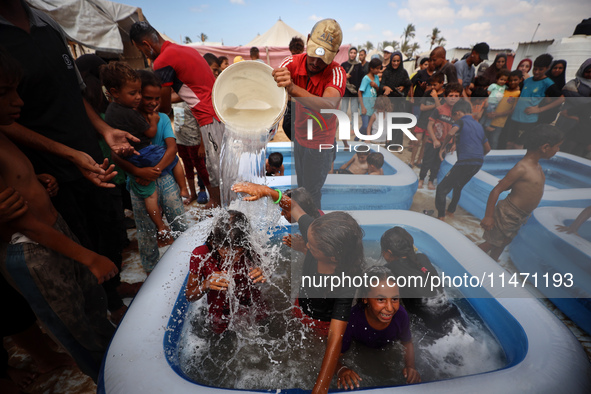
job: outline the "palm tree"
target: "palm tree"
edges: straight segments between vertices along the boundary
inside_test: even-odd
[[[403,33],[403,42],[408,42],[410,39],[415,37],[416,30],[414,25],[411,23],[410,23],[404,28]]]
[[[395,50],[399,49],[399,45],[401,45],[395,40],[391,40],[393,41],[383,41],[381,44],[381,49],[382,49],[388,46],[392,46],[394,49]]]
[[[185,36],[185,40],[184,38],[185,44],[193,43],[192,42],[192,41],[190,37],[189,36]]]
[[[445,38],[440,34],[443,32],[436,27],[434,27],[431,34],[426,37],[429,39],[430,45],[430,49],[429,47],[430,51],[435,44],[436,44],[440,46],[446,42]]]
[[[208,38],[208,37],[205,33],[201,33],[200,36],[201,41],[204,43]]]
[[[367,52],[371,51],[374,47],[373,43],[369,41],[368,41],[363,45],[361,46],[365,48]]]

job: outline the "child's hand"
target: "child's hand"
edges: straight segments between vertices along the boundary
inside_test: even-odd
[[[161,170],[157,167],[146,167],[142,168],[138,168],[137,171],[137,176],[150,182],[156,181],[160,176],[161,174]]]
[[[354,371],[345,367],[341,369],[339,374],[337,378],[337,385],[339,389],[344,388],[345,390],[350,389],[352,390],[360,387],[359,382],[362,380],[358,374]]]
[[[364,107],[362,107],[362,111],[361,109],[362,115],[366,115],[367,113],[367,109]]]
[[[98,283],[101,284],[106,281],[112,278],[117,274],[118,270],[114,263],[106,257],[96,254],[91,258],[88,267],[93,274],[98,280]]]
[[[419,383],[421,382],[421,378],[419,373],[415,368],[411,367],[405,367],[403,370],[403,374],[406,379],[406,383],[409,384]]]
[[[440,147],[441,147],[441,142],[438,140],[436,139],[435,138],[433,142],[433,146],[436,150],[437,149]]]
[[[253,280],[253,283],[265,283],[266,279],[261,268],[257,267],[252,269],[249,273],[249,277]]]
[[[492,118],[496,118],[496,113],[494,112],[489,112],[488,114],[487,112],[487,117]]]
[[[300,252],[305,253],[307,252],[307,248],[302,236],[298,234],[294,235],[289,234],[283,237],[283,244],[295,250]]]
[[[208,276],[208,277],[205,281],[205,289],[210,290],[227,291],[229,282],[226,275],[226,272],[217,271]]]
[[[204,145],[204,143],[201,143],[198,148],[198,157],[201,158],[205,158],[206,156]]]
[[[157,124],[159,121],[160,120],[160,116],[158,112],[156,111],[153,112],[148,114],[147,115],[148,119],[151,124]]]
[[[433,88],[430,92],[430,96],[433,98],[437,98],[438,96],[437,91],[434,89]]]
[[[26,202],[19,192],[12,187],[8,187],[0,193],[0,223],[5,223],[17,218],[24,214],[28,210],[28,206]]]
[[[58,184],[56,178],[49,174],[39,174],[38,173],[37,178],[43,185],[48,193],[50,197],[52,197],[56,196],[59,189]]]
[[[484,230],[491,230],[494,226],[494,219],[491,217],[484,217],[481,222],[480,225]]]
[[[565,232],[568,234],[577,234],[577,232],[578,228],[572,228],[569,226],[560,225],[556,225],[556,230],[560,232]]]
[[[528,107],[524,110],[525,114],[535,114],[540,113],[539,107],[535,106],[532,106]]]
[[[376,89],[378,89],[378,85],[373,81],[371,83],[370,81],[370,86]]]
[[[253,183],[249,182],[240,182],[232,185],[232,191],[239,193],[244,193],[250,195],[249,197],[244,197],[243,200],[248,201],[254,201],[269,195],[269,191],[270,189],[266,186]]]

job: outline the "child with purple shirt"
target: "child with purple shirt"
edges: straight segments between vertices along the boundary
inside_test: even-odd
[[[414,347],[412,341],[409,317],[405,309],[400,303],[399,288],[395,283],[395,279],[391,271],[384,267],[372,267],[366,273],[372,286],[361,289],[362,298],[357,298],[357,304],[352,308],[347,327],[343,339],[341,353],[346,353],[353,340],[371,348],[383,348],[392,342],[400,340],[405,348],[405,366],[402,371],[407,383],[419,383],[421,380],[419,372],[415,369]],[[361,378],[356,372],[342,364],[340,360],[337,366],[337,384],[339,388],[351,389],[358,388]],[[379,283],[374,288],[372,278],[378,278]]]

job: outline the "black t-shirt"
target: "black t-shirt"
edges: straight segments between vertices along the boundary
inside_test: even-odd
[[[21,64],[23,75],[18,87],[18,92],[24,103],[18,123],[52,140],[88,154],[99,164],[104,160],[98,142],[97,134],[86,113],[81,90],[82,86],[72,57],[57,24],[47,16],[36,10],[31,10],[29,16],[31,20],[31,28],[30,33],[5,22],[0,23],[0,44]],[[55,155],[19,146],[33,164],[36,173],[48,173],[56,177],[59,182],[68,182],[81,179],[82,175],[74,164]]]
[[[348,82],[355,86],[358,89],[361,83],[362,77],[363,79],[364,74],[362,74],[362,67],[360,63],[353,65],[346,61],[341,64],[347,74],[350,74],[351,76],[348,80]],[[345,89],[344,97],[358,97],[357,93],[352,93],[347,89]]]
[[[437,108],[432,108],[434,109],[422,111],[421,112],[417,121],[417,125],[416,126],[426,131],[429,123],[429,118],[433,112]],[[431,105],[435,104],[435,99],[430,95],[431,91],[430,89],[424,93],[423,97],[415,101],[415,103],[419,104],[427,105]],[[438,97],[443,100],[444,94],[438,95]]]
[[[422,98],[425,92],[425,89],[421,87],[421,83],[425,82],[425,83],[429,81],[430,75],[425,68],[418,71],[411,79],[411,83],[414,89],[414,98]],[[420,104],[419,100],[415,99],[415,105]]]
[[[348,321],[353,301],[354,291],[347,288],[331,291],[330,287],[304,287],[302,282],[299,293],[299,304],[303,311],[309,316],[317,320],[328,322],[332,319],[344,321]],[[308,250],[305,257],[303,268],[302,276],[316,277],[316,283],[327,275],[317,273],[317,261]],[[315,219],[306,214],[301,217],[298,221],[301,233],[306,243],[308,240],[307,236],[308,228]],[[335,298],[327,298],[331,296]]]

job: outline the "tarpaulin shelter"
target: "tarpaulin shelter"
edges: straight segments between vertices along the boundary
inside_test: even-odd
[[[106,0],[26,0],[30,6],[44,12],[53,18],[63,29],[67,35],[73,56],[76,58],[86,53],[94,53],[106,59],[116,59],[125,61],[135,68],[145,68],[143,55],[131,44],[128,33],[134,22],[146,20],[142,12],[141,8],[117,3]]]

